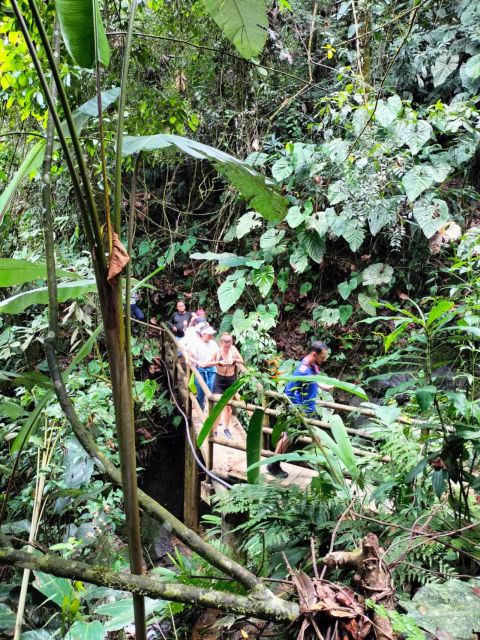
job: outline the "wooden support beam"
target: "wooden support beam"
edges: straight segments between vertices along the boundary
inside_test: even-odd
[[[200,482],[199,472],[196,461],[188,440],[186,437],[185,442],[185,460],[184,483],[184,521],[186,526],[196,531],[198,530],[199,518]],[[200,454],[196,445],[196,435],[192,417],[192,403],[188,389],[185,395],[185,406],[188,423],[187,427],[189,430],[191,442],[193,443],[197,456]],[[187,368],[187,377],[188,375],[188,366]]]

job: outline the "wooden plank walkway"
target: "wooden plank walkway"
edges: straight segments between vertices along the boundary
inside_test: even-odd
[[[213,447],[213,462],[212,473],[226,480],[246,482],[247,478],[246,473],[246,452],[214,442]],[[265,464],[260,467],[260,471],[266,481],[276,481],[282,486],[297,485],[305,489],[310,485],[312,478],[317,476],[316,472],[310,469],[282,462],[282,468],[289,474],[287,479],[279,480],[268,474]],[[223,427],[218,428],[218,439],[224,440],[230,444],[246,446],[246,433],[236,416],[232,416],[229,428],[233,436],[231,440],[227,440],[223,434]],[[198,415],[194,408],[192,412],[194,429],[197,437],[199,434],[204,421]],[[207,454],[208,443],[202,446],[202,454],[205,460]],[[262,456],[263,460],[267,456]]]

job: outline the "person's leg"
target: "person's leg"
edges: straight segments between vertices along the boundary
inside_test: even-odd
[[[131,316],[141,321],[143,321],[145,318],[144,314],[138,305],[135,303],[136,304],[131,304],[130,308],[131,310]]]
[[[197,399],[202,410],[204,409],[205,399],[205,394],[203,389],[201,385],[197,382],[196,387],[197,385]],[[206,378],[205,369],[201,367],[197,367],[198,372],[204,381],[206,382]]]
[[[232,435],[229,429],[229,426],[232,414],[232,409],[231,405],[226,405],[221,415],[221,421],[223,425],[224,429],[224,433],[227,438],[232,438]]]
[[[270,474],[280,479],[284,479],[288,477],[288,473],[283,470],[280,465],[280,461],[278,461],[267,465],[267,469]],[[290,443],[286,432],[283,432],[279,440],[278,441],[274,451],[275,455],[286,453],[289,447]]]

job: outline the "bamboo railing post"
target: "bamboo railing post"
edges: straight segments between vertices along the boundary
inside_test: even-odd
[[[184,483],[184,521],[187,526],[195,531],[198,530],[200,493],[200,480],[194,453],[191,448],[189,441],[186,438],[185,445],[185,460]],[[196,443],[196,436],[192,416],[192,402],[188,387],[188,383],[190,370],[187,363],[186,378],[183,378],[186,388],[184,397],[185,401],[185,411],[188,421],[187,428],[197,457],[199,453]]]
[[[209,471],[213,469],[214,463],[214,443],[213,436],[214,430],[212,429],[209,435],[208,442],[208,451],[206,463],[206,466]],[[210,396],[206,398],[208,410],[208,414],[210,414],[212,410],[215,403],[211,394]]]

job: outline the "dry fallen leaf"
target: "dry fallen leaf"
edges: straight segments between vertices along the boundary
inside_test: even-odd
[[[121,273],[123,269],[129,262],[130,258],[126,250],[123,246],[117,234],[114,231],[113,236],[113,246],[107,279],[110,282]]]

